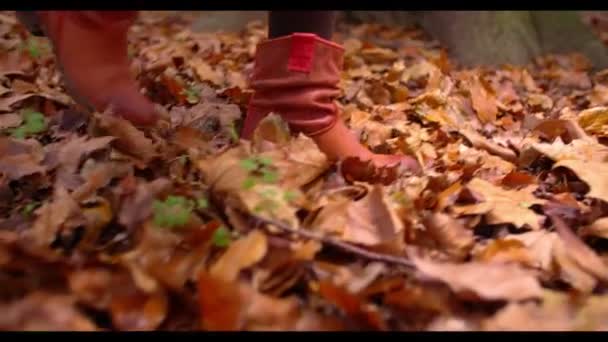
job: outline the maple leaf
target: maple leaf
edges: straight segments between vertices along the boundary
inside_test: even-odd
[[[428,276],[446,283],[456,293],[466,297],[470,291],[484,300],[521,300],[540,297],[542,293],[542,288],[533,274],[513,264],[491,264],[472,262],[462,264],[444,263],[439,263],[414,257],[413,262],[419,270]]]
[[[398,238],[404,229],[404,225],[396,213],[394,206],[381,186],[377,185],[369,189],[367,196],[355,202],[345,198],[327,203],[321,210],[311,225],[317,229],[336,234],[346,241],[367,245],[375,245],[383,243],[398,243]]]
[[[246,236],[233,242],[222,256],[210,267],[209,274],[219,279],[230,282],[235,280],[241,270],[249,267],[260,261],[266,255],[268,246],[266,236],[259,231],[255,230]]]
[[[23,331],[94,331],[98,330],[95,324],[88,318],[78,310],[75,300],[71,296],[54,294],[50,292],[42,291],[36,291],[29,294],[24,299],[6,303],[0,305],[1,310],[5,313],[0,320],[0,329],[6,330]]]
[[[96,115],[100,128],[106,131],[108,135],[116,138],[115,144],[117,148],[126,153],[131,154],[147,162],[157,155],[155,147],[150,139],[146,137],[144,133],[135,127],[127,120],[108,114]]]
[[[608,136],[608,107],[595,107],[580,112],[578,116],[578,122],[581,127],[588,133],[600,136]]]
[[[460,215],[485,214],[489,224],[511,223],[519,227],[526,225],[533,229],[540,229],[540,222],[544,219],[529,208],[536,204],[544,204],[545,200],[537,198],[532,194],[536,187],[531,186],[518,190],[507,190],[475,177],[465,187],[474,193],[481,196],[481,202],[477,204],[459,206],[455,206],[451,209],[456,213]]]
[[[556,162],[553,167],[565,167],[572,170],[578,177],[589,185],[590,189],[588,196],[598,198],[605,201],[608,200],[608,182],[604,176],[608,170],[608,147],[600,144],[593,140],[576,139],[568,144],[564,144],[561,139],[557,139],[553,144],[541,143],[532,144],[532,148],[547,156]]]
[[[498,109],[496,103],[496,97],[484,83],[478,75],[473,74],[468,77],[467,82],[468,80],[467,89],[469,90],[473,108],[476,110],[479,120],[483,123],[493,123],[496,119],[498,113]]]
[[[467,229],[452,217],[446,214],[440,213],[434,213],[427,218],[424,222],[431,236],[439,245],[441,249],[454,256],[454,257],[464,259],[474,244],[474,239],[472,231]]]

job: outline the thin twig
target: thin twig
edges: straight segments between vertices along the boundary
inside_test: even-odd
[[[475,131],[468,129],[462,129],[459,133],[465,137],[474,147],[485,151],[492,155],[497,156],[507,161],[512,163],[516,163],[518,158],[515,152],[508,148],[503,147],[494,142],[490,141]]]
[[[287,225],[254,215],[251,215],[257,220],[262,223],[269,225],[272,225],[284,231],[302,236],[303,237],[319,241],[325,244],[333,246],[350,253],[358,255],[371,260],[384,262],[399,265],[408,268],[415,269],[414,264],[409,259],[390,255],[373,252],[339,240],[321,235],[307,230],[301,230],[295,229]]]

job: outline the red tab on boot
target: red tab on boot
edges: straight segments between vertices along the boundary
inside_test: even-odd
[[[304,72],[307,73],[311,71],[315,48],[315,45],[317,37],[315,34],[301,33],[295,33],[291,35],[291,49],[288,64],[288,71]]]

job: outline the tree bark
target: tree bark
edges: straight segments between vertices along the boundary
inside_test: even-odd
[[[366,22],[374,21],[390,25],[399,24],[407,26],[418,24],[448,49],[451,56],[465,66],[507,64],[526,64],[537,56],[548,53],[560,53],[579,52],[587,56],[596,68],[608,67],[608,50],[584,23],[579,12],[575,11],[436,11],[414,12],[396,11],[392,12],[372,11],[351,11],[346,13],[346,18]]]

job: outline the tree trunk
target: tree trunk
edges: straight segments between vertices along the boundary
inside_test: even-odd
[[[592,63],[596,68],[604,68],[608,66],[608,52],[605,46],[582,21],[580,13],[575,11],[532,11],[534,24],[544,53],[564,53],[576,51],[585,55]]]
[[[445,46],[451,55],[464,65],[468,66],[488,64],[525,64],[541,52],[541,50],[530,12],[526,11],[430,11],[420,14],[420,23],[422,27]]]
[[[414,12],[351,11],[346,13],[346,18],[366,22],[374,21],[386,24],[420,25],[444,46],[449,50],[450,55],[465,66],[505,64],[526,64],[539,55],[547,53],[558,53],[579,52],[587,56],[596,68],[608,67],[608,50],[583,22],[580,13],[576,11],[436,11]]]

